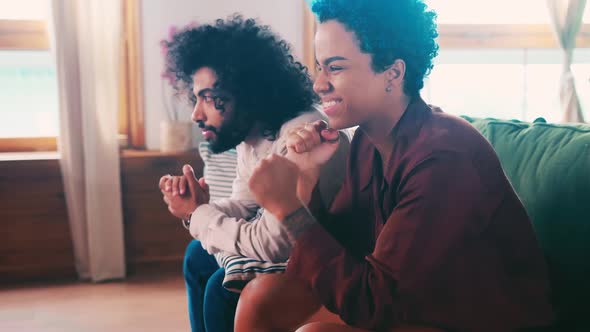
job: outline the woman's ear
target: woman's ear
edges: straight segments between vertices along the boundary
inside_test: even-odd
[[[395,86],[395,90],[401,90],[405,74],[405,62],[400,59],[396,59],[393,64],[386,68],[383,74],[385,79],[385,90],[388,94],[393,92]]]
[[[400,59],[396,59],[392,65],[390,65],[386,71],[386,75],[388,82],[391,82],[392,84],[399,85],[403,80],[405,76],[405,63],[404,61]]]

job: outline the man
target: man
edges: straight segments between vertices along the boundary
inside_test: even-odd
[[[516,331],[546,326],[552,321],[547,269],[526,211],[510,185],[490,144],[467,122],[428,106],[420,97],[419,91],[437,53],[435,16],[421,0],[318,0],[311,6],[320,21],[314,41],[319,71],[314,85],[333,128],[340,129],[358,125],[351,147],[344,184],[330,208],[307,202],[300,196],[313,189],[311,178],[336,149],[338,144],[327,142],[335,136],[334,130],[309,125],[290,134],[286,146],[299,157],[289,159],[279,156],[269,157],[257,167],[250,180],[251,189],[260,204],[282,221],[294,245],[286,275],[260,279],[248,285],[242,294],[236,320],[236,331],[266,331],[293,330],[303,325],[300,331]],[[306,184],[285,175],[299,172],[303,163],[308,175]],[[278,312],[290,313],[284,320]]]
[[[190,166],[183,167],[183,176],[165,176],[160,181],[160,188],[172,214],[184,220],[195,240],[187,248],[184,265],[184,271],[189,300],[189,310],[191,325],[194,331],[233,331],[233,319],[238,296],[222,288],[224,273],[210,253],[229,253],[272,262],[284,262],[289,256],[292,246],[284,229],[274,216],[260,209],[247,185],[250,175],[259,160],[271,154],[285,154],[286,133],[294,126],[324,118],[313,106],[317,100],[306,68],[293,59],[286,42],[274,35],[268,27],[259,25],[253,20],[235,16],[225,21],[219,20],[214,24],[191,28],[177,33],[168,45],[167,68],[177,79],[176,86],[181,91],[190,90],[194,104],[192,119],[198,123],[213,152],[218,153],[237,147],[237,174],[230,198],[210,203],[208,189],[203,179],[197,180]],[[322,177],[322,199],[329,203],[340,186],[347,145],[343,144],[339,153],[322,169],[329,177]]]

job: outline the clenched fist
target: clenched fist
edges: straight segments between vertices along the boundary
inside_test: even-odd
[[[272,153],[269,157],[262,159],[253,172],[249,181],[249,186],[257,202],[264,208],[280,220],[282,220],[288,215],[298,209],[302,204],[297,195],[297,189],[299,174],[299,169],[296,164],[284,157]]]
[[[314,122],[299,126],[291,130],[288,135],[286,143],[287,151],[287,158],[297,164],[299,168],[302,172],[319,172],[319,168],[328,161],[337,150],[339,145],[339,131],[329,128],[325,121],[319,120]]]
[[[298,196],[302,203],[308,204],[311,199],[313,189],[316,185],[319,179],[321,166],[328,162],[337,150],[339,146],[339,132],[333,129],[329,129],[325,121],[320,120],[312,123],[308,123],[295,128],[289,132],[286,143],[287,151],[285,157],[296,164],[300,170],[297,189]]]

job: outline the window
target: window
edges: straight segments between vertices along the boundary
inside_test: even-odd
[[[58,84],[53,56],[49,48],[47,25],[50,9],[50,0],[0,0],[0,152],[35,151],[51,151],[57,148],[56,142],[59,130],[59,115]],[[124,145],[142,149],[145,145],[141,88],[141,67],[139,49],[139,0],[122,0],[125,34],[121,41],[122,48],[121,57],[121,85],[119,127],[119,133]]]
[[[5,0],[0,0],[0,151],[45,150],[54,150],[58,126],[58,113],[57,84],[54,65],[48,46],[46,24],[49,2],[44,0],[29,0],[16,2]]]
[[[471,0],[427,0],[426,3],[438,13],[440,51],[422,94],[427,102],[440,106],[447,112],[454,114],[531,121],[541,116],[550,122],[559,122],[561,115],[559,96],[559,89],[561,70],[561,52],[552,31],[549,13],[545,1],[531,0],[499,0],[495,1]],[[583,25],[577,39],[572,68],[580,101],[587,117],[590,104],[590,11],[586,9]]]

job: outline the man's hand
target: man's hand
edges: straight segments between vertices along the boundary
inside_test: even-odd
[[[163,195],[163,199],[168,206],[169,211],[175,216],[182,219],[188,219],[190,215],[198,206],[209,202],[209,190],[208,186],[205,182],[204,177],[197,180],[193,170],[188,164],[183,167],[183,176],[172,176],[168,175],[161,178],[159,184],[160,189]]]
[[[273,154],[260,161],[250,177],[249,184],[250,189],[258,203],[281,221],[288,215],[303,206],[297,196],[297,189],[299,173],[299,167],[286,158],[275,154]]]

